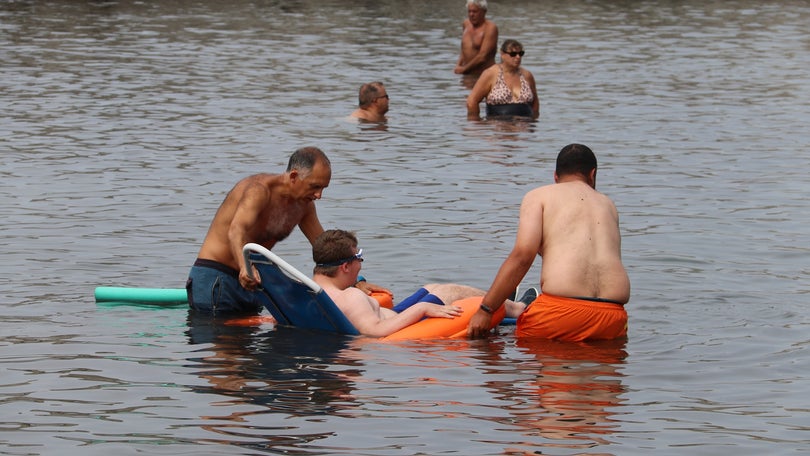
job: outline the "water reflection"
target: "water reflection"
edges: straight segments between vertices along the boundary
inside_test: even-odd
[[[533,133],[538,122],[535,120],[524,117],[501,117],[497,118],[493,118],[482,121],[487,123],[494,132],[503,133]]]
[[[388,126],[387,122],[373,122],[367,121],[360,119],[352,119],[349,121],[357,123],[359,131],[375,131],[388,132]]]
[[[627,388],[623,370],[627,357],[626,340],[604,341],[589,343],[558,342],[539,339],[514,339],[509,327],[501,327],[503,337],[478,341],[461,340],[381,342],[359,338],[344,356],[359,357],[364,353],[385,353],[385,365],[367,364],[362,379],[357,378],[358,394],[368,418],[384,419],[384,415],[401,415],[407,418],[409,435],[418,435],[440,445],[432,435],[454,425],[448,424],[430,425],[430,419],[452,419],[459,427],[458,432],[471,442],[466,454],[476,454],[473,442],[487,442],[503,448],[500,453],[491,451],[479,454],[546,454],[550,448],[580,450],[614,444],[610,436],[619,432]]]
[[[472,90],[480,75],[478,74],[465,74],[460,76],[460,86],[468,91]]]
[[[227,417],[216,417],[238,422],[253,414],[275,412],[296,416],[331,415],[353,405],[352,380],[361,374],[360,363],[350,358],[341,357],[341,353],[352,339],[348,337],[282,327],[230,325],[209,316],[189,312],[187,333],[189,344],[204,345],[204,356],[189,359],[197,376],[206,380],[209,386],[193,386],[195,392],[216,394],[231,397],[231,404],[246,402],[263,407],[260,411],[234,412]]]
[[[625,340],[605,341],[594,343],[572,343],[533,339],[517,339],[517,347],[521,352],[532,356],[536,361],[537,372],[535,378],[516,385],[517,391],[513,392],[520,404],[511,408],[511,416],[517,426],[524,429],[524,436],[541,437],[549,443],[542,446],[573,448],[588,448],[611,443],[606,437],[617,431],[618,425],[613,418],[622,402],[621,396],[626,390],[620,370],[626,359]]]

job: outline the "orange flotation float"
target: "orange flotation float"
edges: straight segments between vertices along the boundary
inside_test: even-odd
[[[467,338],[467,327],[472,317],[478,310],[484,297],[472,297],[453,302],[454,305],[462,308],[462,315],[451,319],[443,318],[427,318],[380,339],[384,340],[432,339],[453,338]],[[498,325],[505,316],[505,306],[500,306],[491,317],[490,330]]]
[[[380,306],[385,308],[392,309],[394,305],[393,302],[393,297],[390,293],[380,292],[372,292],[370,296],[376,300],[377,300]]]
[[[223,323],[227,326],[238,326],[247,327],[260,326],[266,324],[277,324],[275,318],[270,315],[254,315],[256,316],[229,318]]]

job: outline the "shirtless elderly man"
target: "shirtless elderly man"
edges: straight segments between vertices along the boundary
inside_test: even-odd
[[[542,269],[540,278],[541,294],[517,320],[516,336],[576,341],[617,338],[627,336],[627,314],[623,306],[630,298],[630,280],[621,260],[621,243],[617,208],[608,197],[596,191],[597,158],[588,147],[578,144],[564,146],[558,156],[553,184],[537,188],[527,193],[522,201],[516,240],[513,249],[500,268],[479,309],[468,326],[469,337],[483,337],[487,332],[490,315],[525,276],[537,255],[542,256]]]
[[[494,22],[486,19],[487,5],[487,0],[466,0],[468,16],[462,24],[463,31],[459,58],[454,70],[455,74],[477,74],[495,64],[495,58],[498,39],[498,29]]]
[[[485,295],[483,290],[459,284],[430,284],[426,285],[391,309],[380,306],[377,300],[351,286],[356,282],[363,263],[362,249],[358,250],[356,237],[353,233],[342,230],[327,230],[313,243],[313,259],[316,264],[313,271],[313,280],[318,283],[360,333],[366,336],[377,337],[384,337],[419,321],[425,317],[454,318],[462,314],[461,309],[451,304],[465,298]],[[515,316],[524,309],[524,304],[506,300],[507,316]]]
[[[320,149],[313,147],[297,149],[290,157],[286,172],[282,174],[256,174],[239,181],[228,194],[216,213],[193,266],[190,271],[186,286],[190,308],[199,311],[208,312],[214,315],[233,313],[259,313],[263,308],[253,292],[259,284],[259,280],[248,275],[242,252],[245,243],[257,243],[269,249],[288,236],[297,225],[311,243],[324,231],[316,212],[315,201],[321,198],[323,190],[328,186],[331,178],[331,163]],[[364,282],[365,287],[370,290],[378,287]]]

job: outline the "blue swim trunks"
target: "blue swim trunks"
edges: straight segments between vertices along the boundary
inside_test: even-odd
[[[419,302],[427,302],[444,305],[444,302],[438,297],[430,293],[425,288],[421,288],[410,296],[406,298],[391,309],[398,313],[399,313]]]
[[[259,299],[258,293],[246,290],[239,284],[237,271],[224,264],[211,260],[197,259],[190,271],[186,286],[189,303],[190,307],[197,311],[209,313],[216,316],[224,314],[259,314],[263,309],[263,305]]]

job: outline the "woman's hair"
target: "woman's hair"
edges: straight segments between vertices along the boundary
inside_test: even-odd
[[[517,49],[519,50],[523,50],[522,44],[516,40],[512,39],[508,39],[503,42],[501,46],[500,51],[504,53]]]

